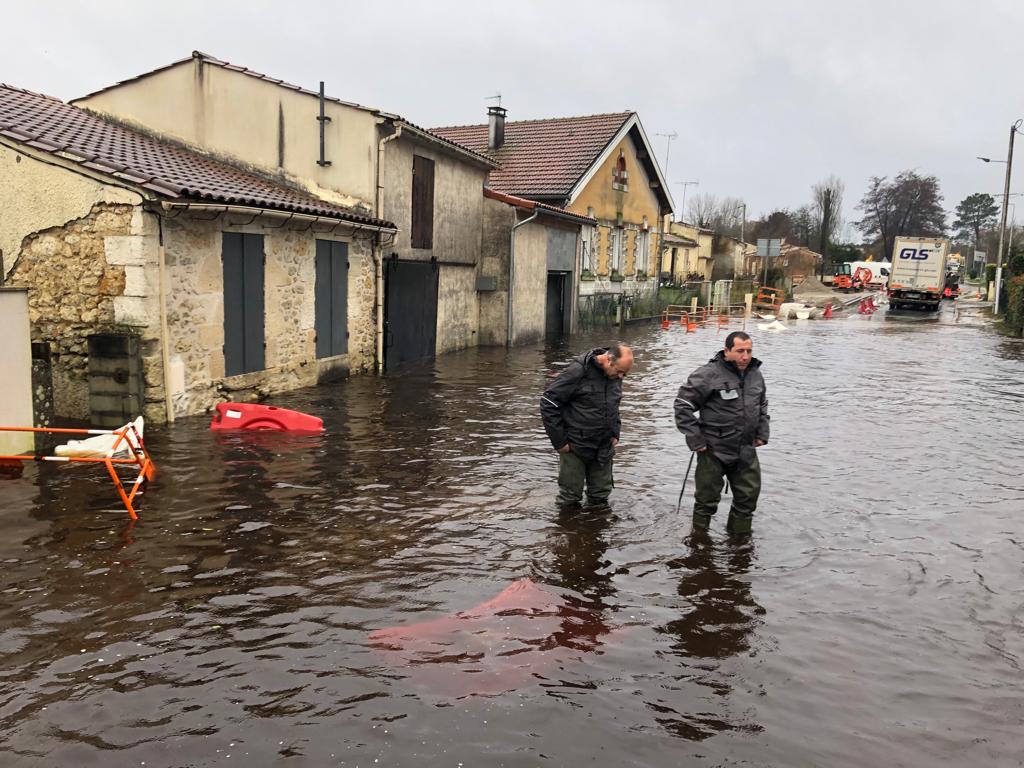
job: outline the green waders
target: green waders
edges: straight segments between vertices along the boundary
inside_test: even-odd
[[[697,453],[695,502],[693,512],[693,527],[700,529],[709,528],[712,517],[717,510],[723,487],[723,476],[728,478],[732,491],[733,499],[726,528],[729,532],[737,534],[750,534],[752,516],[755,511],[761,487],[761,476],[759,462],[755,453],[751,463],[744,465],[737,462],[728,465],[724,464],[708,451]]]
[[[581,503],[585,484],[588,502],[594,504],[606,503],[614,486],[613,473],[613,462],[611,458],[604,466],[596,461],[585,461],[573,453],[559,453],[559,473],[558,477],[559,493],[556,502],[562,506]]]

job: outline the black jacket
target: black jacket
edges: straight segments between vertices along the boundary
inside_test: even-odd
[[[765,382],[760,371],[761,361],[753,357],[744,373],[726,359],[722,350],[713,359],[693,372],[685,384],[680,388],[674,404],[676,426],[685,436],[689,448],[694,451],[706,447],[723,463],[730,464],[741,458],[741,450],[746,457],[757,438],[767,443],[769,438],[769,417]]]
[[[596,460],[605,465],[615,455],[611,440],[619,438],[621,426],[619,410],[622,393],[622,379],[609,379],[594,358],[607,351],[599,347],[573,360],[544,393],[540,402],[542,418],[546,432],[556,450],[570,442],[574,454],[586,461]]]

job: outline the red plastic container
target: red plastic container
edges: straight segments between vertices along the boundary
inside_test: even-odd
[[[261,430],[314,433],[324,431],[322,419],[301,412],[265,405],[241,403],[220,403],[216,405],[209,429],[218,431]]]

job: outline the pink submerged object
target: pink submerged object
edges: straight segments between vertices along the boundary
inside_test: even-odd
[[[384,663],[397,670],[408,684],[435,695],[457,698],[496,695],[530,685],[543,684],[552,670],[562,673],[564,667],[574,661],[582,661],[582,654],[597,652],[611,629],[598,608],[572,602],[536,584],[527,577],[514,582],[494,597],[468,610],[421,622],[382,629],[371,633],[368,639]]]
[[[322,419],[301,412],[270,406],[245,403],[218,403],[215,409],[209,429],[217,431],[256,430],[314,433],[324,432]]]

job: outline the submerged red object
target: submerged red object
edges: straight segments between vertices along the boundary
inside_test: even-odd
[[[218,431],[261,430],[316,433],[324,431],[322,419],[300,412],[266,405],[230,402],[217,404],[209,429]]]
[[[494,597],[468,610],[420,622],[378,630],[369,634],[369,641],[381,660],[397,672],[409,685],[434,695],[456,698],[494,695],[547,681],[549,675],[565,676],[567,667],[589,653],[599,653],[611,628],[600,607],[564,598],[525,578],[514,582]]]

